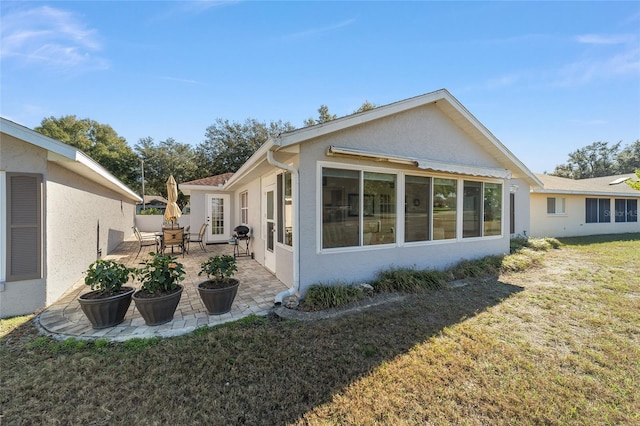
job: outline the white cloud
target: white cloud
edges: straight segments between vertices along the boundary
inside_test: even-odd
[[[592,58],[574,62],[567,65],[559,70],[559,78],[558,85],[567,86],[590,83],[595,80],[608,79],[619,77],[632,76],[640,74],[640,48],[633,48],[604,57],[600,58]]]
[[[579,35],[574,38],[580,43],[586,44],[601,45],[606,45],[625,44],[633,41],[636,38],[632,35],[609,35],[589,34],[584,35]]]
[[[67,72],[81,72],[93,69],[103,69],[108,67],[108,61],[97,54],[102,48],[98,35],[96,30],[87,28],[73,13],[47,6],[35,8],[15,10],[3,13],[0,46],[0,56],[3,61],[14,60],[22,64],[42,66],[52,69]]]

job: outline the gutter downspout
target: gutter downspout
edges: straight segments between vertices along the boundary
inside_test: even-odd
[[[299,276],[299,259],[300,261],[299,251],[299,172],[295,167],[274,160],[273,151],[267,150],[267,160],[269,164],[292,173],[292,193],[293,197],[292,204],[292,208],[294,213],[292,230],[293,244],[293,284],[291,288],[279,293],[275,297],[275,304],[280,305],[285,297],[291,296],[299,292],[300,281]]]

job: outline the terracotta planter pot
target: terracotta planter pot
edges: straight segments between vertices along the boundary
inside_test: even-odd
[[[229,280],[234,282],[234,284],[230,286],[222,288],[210,289],[202,286],[212,281],[211,280],[205,281],[199,284],[197,288],[200,296],[207,310],[208,314],[213,315],[218,315],[228,313],[231,309],[234,300],[236,296],[239,284],[238,280],[233,278]]]
[[[176,309],[180,301],[183,290],[183,286],[178,286],[179,290],[173,293],[163,296],[147,298],[138,296],[139,291],[133,294],[133,299],[136,307],[140,313],[144,320],[146,325],[153,326],[164,324],[172,320]]]
[[[90,298],[96,291],[85,293],[78,297],[79,304],[92,325],[93,329],[99,329],[111,327],[119,324],[123,321],[130,304],[135,289],[132,287],[122,287],[126,292],[113,296],[101,298]]]

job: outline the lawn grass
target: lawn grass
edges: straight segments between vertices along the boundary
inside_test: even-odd
[[[0,418],[3,425],[24,424],[419,424],[636,424],[640,423],[640,234],[602,238],[562,239],[562,248],[543,253],[538,267],[522,272],[504,272],[496,279],[471,281],[467,286],[417,292],[401,301],[336,319],[313,322],[284,321],[274,316],[256,317],[170,339],[133,340],[125,343],[65,341],[60,343],[38,335],[29,317],[0,321]]]

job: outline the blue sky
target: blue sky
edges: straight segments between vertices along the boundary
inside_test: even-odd
[[[631,143],[640,138],[640,2],[147,2],[108,1],[104,2],[1,2],[0,115],[32,128],[49,116],[75,115],[110,125],[133,146],[147,135],[158,141],[171,137],[182,143],[198,144],[204,140],[206,128],[220,118],[241,122],[250,117],[267,122],[281,119],[299,127],[324,103],[338,116],[350,114],[367,100],[379,106],[446,87],[464,106],[534,172],[550,171],[567,160],[568,153],[596,141]]]

